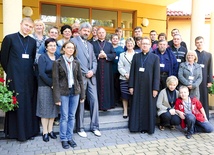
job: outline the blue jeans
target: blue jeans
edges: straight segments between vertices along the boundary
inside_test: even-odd
[[[186,114],[185,117],[185,122],[187,126],[187,132],[191,134],[195,133],[196,132],[200,132],[209,133],[213,131],[214,129],[212,125],[209,121],[200,122],[196,120],[195,116],[192,114]]]
[[[68,96],[61,96],[61,103],[60,110],[61,114],[60,119],[60,137],[61,141],[67,141],[72,140],[73,133],[75,120],[75,114],[78,106],[79,100],[79,95],[75,95],[71,94]]]

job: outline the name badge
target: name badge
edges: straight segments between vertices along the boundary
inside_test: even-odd
[[[165,67],[165,64],[160,64],[160,67]]]
[[[25,59],[29,59],[29,54],[22,54],[22,58]]]
[[[189,80],[194,80],[194,76],[189,76]]]
[[[200,65],[203,69],[205,66],[204,64],[200,64]]]
[[[116,56],[115,59],[118,59],[118,56]]]
[[[181,59],[177,59],[177,62],[181,62]]]
[[[140,72],[144,72],[145,70],[145,68],[141,67],[139,69]]]

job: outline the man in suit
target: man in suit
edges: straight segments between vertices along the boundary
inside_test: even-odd
[[[80,36],[76,37],[71,40],[77,47],[77,58],[80,62],[83,77],[84,87],[84,88],[86,92],[87,100],[89,104],[90,108],[90,113],[91,119],[90,128],[93,133],[97,136],[101,136],[101,134],[99,130],[99,119],[98,100],[97,93],[96,78],[95,74],[97,69],[97,61],[94,53],[93,46],[87,40],[90,34],[92,28],[90,24],[87,22],[81,24],[79,30]],[[84,103],[80,103],[77,112],[76,125],[77,123],[77,133],[82,137],[87,137],[87,135],[84,130],[84,124],[83,126],[84,118]]]

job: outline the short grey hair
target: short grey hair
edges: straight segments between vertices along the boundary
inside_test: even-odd
[[[79,28],[79,30],[82,30],[84,28],[89,28],[91,32],[92,28],[92,27],[90,23],[89,22],[85,22],[81,24]]]

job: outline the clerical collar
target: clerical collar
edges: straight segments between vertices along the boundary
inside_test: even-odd
[[[28,36],[29,35],[25,35],[20,31],[19,30],[20,35],[24,37],[24,38]]]
[[[149,51],[145,53],[143,52],[141,53],[144,55],[148,55],[149,53]]]
[[[197,51],[201,53],[202,52],[204,51],[202,50],[195,49],[197,50]]]
[[[104,42],[105,40],[106,39],[102,40],[98,39],[99,42]]]

